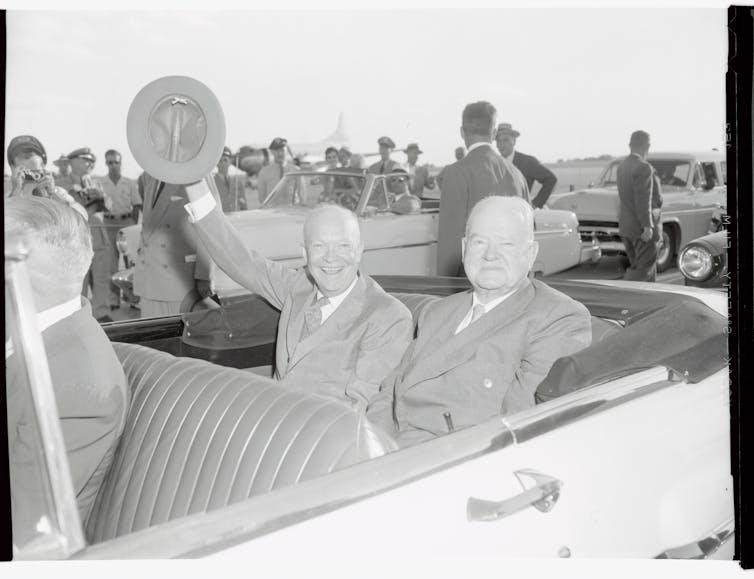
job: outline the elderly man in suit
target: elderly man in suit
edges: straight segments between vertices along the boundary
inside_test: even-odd
[[[295,164],[286,161],[287,149],[287,140],[282,138],[276,137],[270,144],[269,148],[273,156],[273,160],[270,164],[266,165],[259,171],[258,178],[259,202],[262,204],[269,194],[286,173],[300,170]]]
[[[390,157],[391,152],[395,149],[396,145],[390,137],[384,136],[379,138],[377,142],[379,148],[380,160],[368,167],[368,172],[376,174],[386,174],[390,173],[395,169],[401,168],[401,165]]]
[[[557,183],[557,178],[554,173],[545,167],[534,157],[515,150],[516,141],[520,134],[517,130],[513,130],[511,123],[502,123],[498,125],[496,136],[496,143],[501,156],[518,168],[525,177],[530,193],[533,193],[532,188],[535,182],[539,182],[541,185],[539,193],[530,201],[535,208],[541,208],[545,205]]]
[[[141,235],[134,271],[134,293],[140,297],[141,317],[172,315],[191,310],[201,299],[211,296],[210,280],[212,264],[203,245],[198,242],[195,231],[188,221],[183,207],[188,201],[185,187],[162,182],[143,172],[138,180],[140,191],[144,202]]]
[[[557,358],[577,352],[591,343],[590,314],[583,305],[527,275],[539,249],[533,235],[533,210],[527,202],[519,198],[494,196],[480,201],[470,213],[462,246],[464,265],[473,290],[453,295],[430,305],[420,314],[416,337],[399,366],[384,383],[368,409],[368,418],[395,436],[400,446],[408,446],[459,429],[474,425],[493,417],[511,414],[534,406],[536,389]]]
[[[186,187],[191,203],[187,208],[200,238],[219,267],[235,281],[250,291],[260,295],[281,312],[277,336],[275,378],[287,387],[307,390],[364,408],[379,389],[379,384],[398,363],[411,339],[413,325],[410,312],[400,301],[384,292],[376,282],[358,271],[363,249],[358,221],[353,213],[335,205],[326,205],[313,211],[304,224],[304,253],[306,268],[299,271],[269,260],[248,248],[219,208],[204,181]]]
[[[93,316],[89,301],[81,295],[81,287],[93,256],[91,235],[86,220],[69,206],[55,199],[35,197],[15,197],[5,202],[5,251],[27,250],[26,263],[36,315],[36,324],[41,333],[48,362],[53,390],[81,521],[85,523],[99,488],[107,472],[124,425],[128,408],[128,389],[123,370],[107,337]],[[37,525],[45,525],[46,509],[44,477],[40,477],[33,408],[25,378],[22,353],[11,340],[6,342],[6,378],[8,445],[10,464],[11,501],[14,542],[19,547],[36,535]]]
[[[619,230],[629,261],[629,265],[623,279],[635,281],[655,281],[657,272],[658,244],[662,230],[660,208],[662,204],[660,189],[652,167],[646,160],[650,145],[650,135],[644,131],[635,131],[630,138],[630,154],[620,164],[617,171],[617,182],[620,205]]]
[[[493,150],[492,143],[495,133],[497,112],[494,106],[487,102],[481,101],[467,105],[462,114],[462,125],[460,131],[468,151],[465,157],[444,169],[440,207],[438,238],[438,265],[437,274],[443,276],[461,275],[461,242],[464,226],[471,210],[478,201],[491,195],[515,196],[528,200],[528,186],[519,170]]]
[[[406,146],[407,164],[407,169],[410,179],[410,190],[411,194],[418,197],[422,197],[425,187],[431,190],[435,188],[435,179],[429,173],[427,167],[418,165],[418,156],[423,153],[417,143],[411,143]]]

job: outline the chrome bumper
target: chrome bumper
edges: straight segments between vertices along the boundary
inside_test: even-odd
[[[592,241],[582,241],[581,246],[580,258],[579,263],[591,262],[592,263],[598,263],[602,256],[602,244],[595,239],[590,240]]]

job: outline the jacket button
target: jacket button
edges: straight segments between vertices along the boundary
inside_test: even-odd
[[[492,380],[488,378],[485,378],[483,381],[483,386],[488,389],[492,388],[493,384]]]

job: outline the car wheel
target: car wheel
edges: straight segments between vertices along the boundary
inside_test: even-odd
[[[675,245],[676,237],[675,230],[671,227],[666,225],[663,226],[661,242],[658,250],[657,267],[657,271],[660,273],[666,271],[673,265],[675,258]]]

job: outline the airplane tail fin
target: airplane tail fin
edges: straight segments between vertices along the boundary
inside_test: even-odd
[[[350,141],[346,128],[344,119],[344,115],[342,111],[339,113],[337,125],[335,131],[324,140],[327,141],[336,141],[346,143]]]

